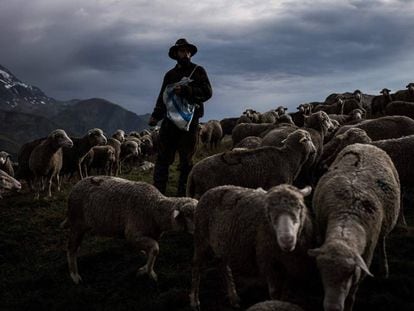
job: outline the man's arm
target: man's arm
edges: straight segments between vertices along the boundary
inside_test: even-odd
[[[183,95],[187,98],[192,102],[197,103],[201,103],[206,101],[211,98],[212,94],[212,88],[205,70],[203,67],[199,66],[196,70],[194,74],[195,75],[194,80],[189,86],[182,88]]]

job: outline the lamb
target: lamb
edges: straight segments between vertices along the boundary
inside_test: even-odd
[[[336,133],[336,135],[342,134],[350,128],[354,127],[362,129],[367,132],[368,136],[374,141],[384,139],[397,138],[414,134],[414,120],[408,117],[404,116],[388,116],[375,119],[365,120],[355,125],[345,125],[340,128]]]
[[[237,267],[247,267],[251,270],[258,270],[262,278],[266,280],[271,299],[277,299],[280,294],[279,286],[283,288],[286,281],[281,277],[281,273],[285,273],[289,277],[305,277],[309,261],[307,251],[313,244],[313,224],[303,198],[311,193],[311,186],[301,189],[285,184],[281,184],[266,191],[262,189],[251,189],[234,186],[222,186],[211,189],[202,196],[197,206],[194,216],[195,229],[194,234],[194,253],[192,267],[192,285],[190,295],[190,303],[192,307],[198,309],[200,304],[199,297],[200,269],[205,260],[207,252],[211,249],[215,256],[220,259],[221,270],[226,281],[227,291],[232,307],[238,307],[239,301],[233,278],[233,271],[237,271]]]
[[[90,149],[87,154],[83,157],[81,161],[81,165],[83,169],[83,176],[87,177],[91,174],[91,170],[95,169],[99,175],[100,174],[108,175],[112,176],[113,168],[116,162],[116,158],[115,149],[109,145],[103,146],[95,146]]]
[[[366,275],[372,276],[369,268],[378,242],[384,266],[385,276],[389,275],[385,245],[385,238],[395,226],[400,209],[400,184],[398,174],[390,157],[382,150],[374,146],[363,144],[353,144],[343,149],[339,154],[327,173],[321,178],[315,190],[313,198],[313,208],[315,212],[315,219],[324,243],[318,248],[309,250],[309,255],[316,258],[318,268],[320,272],[325,293],[324,298],[324,310],[343,310],[348,311],[352,310],[356,292],[360,283]]]
[[[231,135],[232,133],[232,131],[237,124],[237,120],[240,118],[225,118],[220,121],[220,123],[223,133],[223,137],[226,135]]]
[[[10,154],[4,151],[1,151],[0,154],[0,169],[2,170],[12,177],[14,177],[14,172],[13,163],[12,163]]]
[[[112,138],[116,139],[117,140],[121,143],[125,140],[125,132],[123,130],[119,129],[117,130],[116,130],[114,134],[113,133]]]
[[[164,196],[153,186],[144,182],[135,182],[115,177],[105,176],[96,176],[83,179],[76,184],[69,195],[67,217],[60,227],[70,227],[67,254],[70,276],[77,285],[81,280],[77,266],[77,255],[84,234],[90,230],[99,236],[124,237],[138,248],[138,250],[143,250],[148,257],[146,264],[138,270],[137,275],[147,275],[154,280],[158,280],[154,268],[154,264],[159,251],[158,240],[163,232],[172,230],[177,231],[185,231],[192,233],[194,229],[193,216],[197,200],[189,198],[169,198]]]
[[[271,301],[266,301],[258,303],[248,308],[246,311],[304,311],[302,308],[297,305],[293,304],[292,303],[278,300],[269,300]]]
[[[0,199],[2,199],[2,194],[8,191],[13,190],[19,190],[21,189],[21,185],[19,181],[18,181],[14,178],[4,171],[0,169]]]
[[[301,170],[303,164],[307,161],[309,156],[315,152],[315,147],[308,132],[299,129],[289,135],[286,140],[283,146],[279,148],[270,146],[258,148],[253,150],[236,150],[218,154],[208,157],[195,164],[188,177],[187,190],[187,196],[196,198],[200,198],[203,193],[212,188],[221,185],[235,185],[252,188],[260,187],[267,189],[273,186],[284,183],[293,183]]]
[[[233,149],[234,150],[235,148],[239,148],[254,149],[260,147],[262,142],[262,138],[253,136],[248,136],[238,143]]]
[[[73,148],[67,148],[65,147],[62,149],[63,153],[63,166],[61,171],[61,175],[68,175],[72,176],[77,171],[81,180],[83,177],[81,167],[81,160],[92,147],[98,145],[105,145],[107,142],[107,140],[103,133],[101,129],[95,128],[89,130],[86,135],[80,138],[75,137],[71,137],[73,144]]]
[[[212,151],[213,147],[217,148],[217,146],[220,142],[223,136],[223,132],[219,121],[215,120],[209,120],[208,122],[202,125],[200,125],[200,130],[199,132],[201,143],[209,147]]]
[[[51,132],[46,139],[34,148],[30,155],[29,162],[29,169],[33,172],[36,189],[35,199],[39,198],[40,189],[43,183],[43,178],[47,178],[48,184],[48,197],[51,198],[51,188],[53,179],[56,178],[58,189],[60,192],[60,185],[59,174],[62,167],[62,147],[73,148],[73,142],[67,135],[65,131],[61,129],[58,129]]]

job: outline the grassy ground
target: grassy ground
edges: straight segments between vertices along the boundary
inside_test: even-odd
[[[155,267],[159,280],[156,285],[148,279],[135,277],[136,269],[144,264],[145,260],[139,253],[122,240],[99,238],[88,236],[84,239],[79,260],[79,269],[84,281],[81,285],[74,285],[68,275],[65,251],[67,231],[58,227],[64,218],[66,207],[66,201],[71,185],[67,185],[61,193],[56,193],[51,201],[43,200],[32,202],[33,195],[26,192],[6,197],[0,201],[0,310],[191,310],[188,306],[188,293],[191,277],[192,237],[187,234],[173,233],[164,235],[160,242],[160,253]],[[408,211],[409,232],[394,232],[388,242],[391,275],[389,279],[373,278],[366,279],[358,292],[355,310],[414,310],[414,211]],[[229,310],[221,281],[212,261],[202,275],[200,296],[202,303],[202,310]],[[266,292],[256,288],[248,290],[239,290],[243,302],[242,309],[260,300],[266,299]],[[143,172],[132,171],[126,178],[151,182],[151,172]],[[178,173],[173,166],[170,178],[169,195],[175,194]],[[210,153],[202,149],[197,154],[196,159],[202,158]]]

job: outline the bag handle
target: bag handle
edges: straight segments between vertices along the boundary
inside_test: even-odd
[[[188,78],[189,79],[191,79],[192,76],[195,71],[198,67],[198,65],[196,65]]]

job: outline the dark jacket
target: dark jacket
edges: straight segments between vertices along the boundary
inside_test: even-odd
[[[212,89],[206,72],[204,68],[200,66],[198,66],[193,74],[191,78],[193,81],[187,86],[182,87],[182,96],[188,99],[190,103],[194,103],[196,107],[194,114],[194,118],[201,118],[204,113],[204,107],[203,102],[207,101],[212,95]],[[166,107],[163,101],[163,93],[167,85],[178,82],[185,76],[189,76],[197,64],[191,63],[188,66],[184,67],[178,64],[172,69],[165,74],[163,82],[152,116],[157,120],[162,120],[166,115]]]

